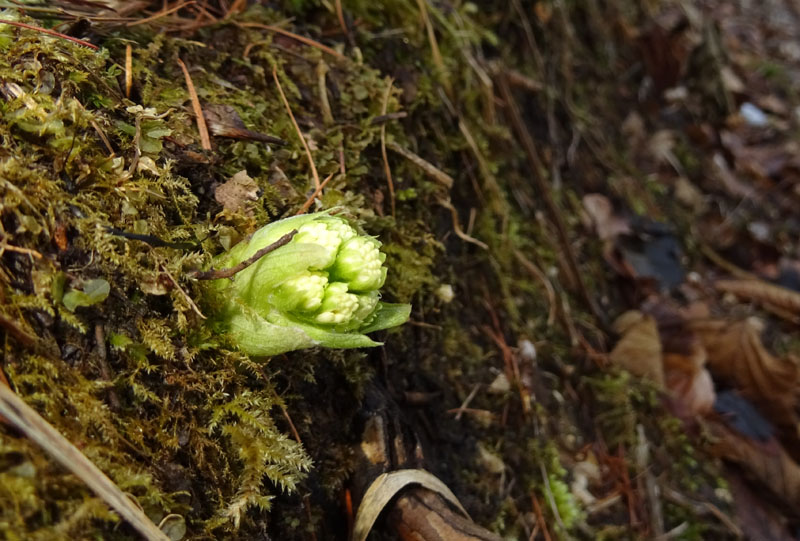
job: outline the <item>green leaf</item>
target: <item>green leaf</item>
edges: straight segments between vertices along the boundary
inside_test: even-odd
[[[360,332],[365,333],[381,330],[397,326],[406,322],[410,318],[411,304],[405,304],[385,303],[381,302],[378,306],[376,313],[370,324],[360,329]]]
[[[76,308],[90,306],[104,301],[107,297],[110,291],[110,285],[105,279],[93,279],[84,283],[82,290],[75,289],[71,289],[64,294],[62,300],[65,307],[70,311],[74,312]]]

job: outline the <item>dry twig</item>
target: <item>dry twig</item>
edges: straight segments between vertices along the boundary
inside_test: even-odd
[[[334,177],[335,173],[332,173],[320,184],[308,198],[296,215],[300,215],[305,213],[310,207],[313,202],[323,190],[330,180]]]
[[[297,230],[293,230],[282,237],[273,243],[257,251],[253,256],[230,268],[217,270],[213,269],[206,271],[200,271],[194,272],[191,277],[201,280],[213,280],[225,278],[229,278],[253,264],[265,255],[289,243],[297,232]]]
[[[543,165],[537,153],[534,142],[522,118],[519,108],[506,80],[503,76],[498,81],[498,85],[506,105],[509,118],[526,155],[528,160],[532,176],[546,206],[550,219],[555,226],[558,237],[569,267],[577,282],[578,288],[586,306],[600,324],[606,325],[606,318],[590,295],[572,247],[563,218],[560,211],[553,198],[550,187],[542,174]]]
[[[271,31],[296,40],[307,45],[314,47],[326,53],[341,59],[345,59],[345,56],[331,48],[309,38],[299,35],[276,26],[250,22],[239,22],[235,24],[240,27],[251,28],[256,28]]]
[[[453,186],[454,182],[453,178],[416,154],[402,147],[395,142],[389,142],[385,145],[390,149],[399,154],[419,167],[435,180],[442,184],[449,189]]]

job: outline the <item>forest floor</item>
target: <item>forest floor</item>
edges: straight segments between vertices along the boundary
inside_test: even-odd
[[[0,2],[0,531],[6,539],[135,539],[150,526],[170,539],[346,539],[361,528],[358,506],[381,512],[370,539],[394,539],[435,520],[364,492],[378,473],[398,471],[441,494],[451,491],[477,525],[505,539],[797,539],[800,534],[800,221],[795,210],[800,202],[800,10],[792,0],[624,0],[472,2],[431,0],[246,2],[241,0]],[[410,322],[375,335],[382,347],[354,350],[311,349],[252,359],[237,349],[218,318],[219,293],[196,273],[267,222],[334,206],[382,243],[389,272],[383,299],[413,305]],[[112,480],[99,490],[94,464]]]

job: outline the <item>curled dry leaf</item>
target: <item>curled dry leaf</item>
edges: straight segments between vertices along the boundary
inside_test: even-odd
[[[614,322],[614,329],[623,336],[609,355],[611,361],[637,375],[649,378],[669,391],[672,397],[671,404],[678,416],[687,417],[711,412],[715,398],[713,380],[705,368],[706,354],[701,342],[693,336],[681,319],[673,319],[668,322],[662,321],[659,327],[654,316],[637,311],[628,311]]]
[[[248,140],[253,140],[280,145],[285,145],[287,142],[279,138],[247,129],[244,123],[236,110],[232,106],[223,104],[211,104],[206,106],[203,112],[204,117],[208,125],[209,129],[214,136]]]
[[[754,317],[743,321],[732,323],[725,321],[696,321],[690,323],[690,328],[702,342],[708,356],[708,362],[712,372],[733,382],[742,393],[758,405],[779,425],[796,425],[797,419],[794,410],[800,372],[798,365],[789,358],[777,358],[767,351],[760,338],[762,324]]]
[[[715,399],[714,383],[708,370],[704,368],[692,373],[665,369],[665,381],[667,388],[671,390],[678,400],[674,403],[677,415],[681,417],[691,417],[695,415],[705,415],[712,411]]]
[[[252,203],[258,199],[258,194],[259,188],[256,182],[249,176],[244,169],[235,174],[223,184],[219,185],[216,189],[214,195],[215,199],[218,203],[222,204],[224,209],[233,212],[243,209],[249,215],[253,211],[249,208]]]
[[[764,304],[768,304],[795,313],[800,313],[800,293],[794,291],[783,287],[758,280],[750,280],[746,279],[740,280],[733,279],[731,280],[720,280],[715,283],[716,289],[723,292],[731,293],[743,299],[750,300]]]
[[[740,465],[748,471],[761,483],[767,487],[789,507],[795,509],[800,508],[800,467],[774,438],[765,443],[760,443],[741,435],[721,424],[713,423],[710,426],[714,435],[718,438],[714,446],[717,453],[724,458]]]
[[[630,224],[624,219],[615,215],[613,207],[609,199],[605,196],[601,194],[587,194],[582,200],[584,209],[589,220],[591,226],[596,232],[599,238],[604,241],[615,239],[618,235],[631,233]]]
[[[378,517],[384,509],[397,494],[407,487],[418,485],[438,494],[461,511],[468,519],[469,516],[452,491],[440,480],[429,472],[419,469],[405,469],[389,473],[385,473],[377,477],[366,491],[357,511],[353,532],[351,537],[351,541],[365,541],[371,529]]]

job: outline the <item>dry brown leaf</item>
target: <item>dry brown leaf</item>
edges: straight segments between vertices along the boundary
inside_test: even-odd
[[[712,320],[690,322],[690,328],[702,342],[708,356],[708,363],[712,372],[733,382],[743,395],[757,403],[778,425],[794,425],[797,421],[794,409],[798,387],[799,366],[789,358],[777,358],[767,351],[760,338],[762,324],[754,317],[743,321],[732,323],[725,321]]]
[[[223,205],[224,209],[233,212],[243,209],[249,215],[253,211],[249,208],[252,203],[258,199],[258,192],[259,188],[255,181],[249,176],[244,169],[235,174],[227,181],[216,188],[214,196],[216,201]]]
[[[608,240],[612,240],[621,234],[626,234],[631,233],[630,226],[626,220],[614,214],[614,209],[609,199],[605,196],[601,194],[588,194],[583,197],[582,203],[591,226],[596,232],[599,238],[604,241]]]
[[[711,412],[716,398],[713,381],[707,369],[701,369],[691,373],[665,368],[665,382],[667,387],[673,394],[676,401],[675,405],[677,410],[676,414],[680,417],[692,417],[696,415],[705,415]]]
[[[654,318],[638,311],[628,311],[620,316],[614,323],[614,329],[622,335],[619,341],[609,355],[609,359],[615,364],[627,370],[636,375],[649,378],[661,386],[664,382],[664,376],[662,364],[662,349],[657,326]]]
[[[713,381],[710,374],[705,368],[707,356],[702,343],[687,327],[684,311],[663,302],[656,302],[648,305],[647,309],[658,322],[658,329],[662,347],[662,362],[666,387],[671,393],[673,399],[671,405],[679,417],[686,418],[709,413],[712,409],[716,397]],[[701,306],[696,305],[691,311],[703,310]]]
[[[221,104],[208,104],[203,111],[206,122],[210,131],[214,136],[248,140],[255,140],[267,143],[282,145],[287,144],[282,139],[247,129],[244,123],[235,108],[229,105]]]
[[[736,279],[720,280],[715,283],[716,289],[723,292],[731,293],[743,299],[771,305],[796,313],[800,313],[800,293],[794,291],[783,287],[758,280]]]
[[[418,485],[438,494],[461,511],[468,519],[469,516],[452,491],[440,480],[429,472],[419,469],[404,469],[380,475],[369,487],[363,497],[357,512],[351,541],[365,541],[371,529],[378,517],[384,509],[397,494],[405,488],[412,485]]]
[[[719,438],[714,447],[716,452],[725,459],[735,462],[751,473],[754,478],[767,487],[789,507],[795,509],[800,508],[800,465],[791,458],[780,444],[775,439],[771,439],[765,443],[759,443],[747,437],[742,436],[722,424],[711,423],[712,432]]]

